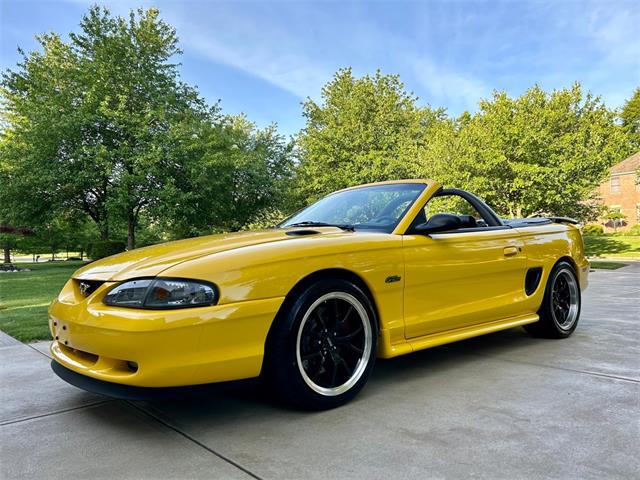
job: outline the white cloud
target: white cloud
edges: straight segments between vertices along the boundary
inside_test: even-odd
[[[626,94],[611,77],[613,71],[639,72],[640,36],[635,34],[639,8],[635,3],[618,2],[614,5],[586,2],[582,4],[538,1],[521,6],[490,2],[484,7],[436,7],[432,4],[402,4],[395,8],[376,9],[366,3],[344,3],[159,1],[162,17],[177,28],[181,46],[187,52],[207,60],[235,68],[301,98],[318,98],[322,87],[340,67],[353,66],[355,74],[372,73],[378,67],[385,73],[399,73],[407,87],[434,106],[446,106],[454,115],[465,109],[475,110],[480,99],[489,96],[493,88],[506,89],[516,95],[537,81],[551,88],[570,85],[576,79],[617,104]],[[105,0],[118,13],[124,13],[130,4],[117,0]],[[397,18],[387,21],[385,14],[397,14]]]
[[[205,58],[230,66],[261,79],[301,98],[318,94],[322,85],[329,80],[335,69],[318,53],[319,45],[315,45],[306,38],[303,25],[286,23],[293,20],[274,8],[242,8],[234,9],[232,4],[211,4],[196,5],[202,8],[201,17],[197,17],[198,12],[193,10],[188,13],[183,9],[175,10],[173,3],[162,9],[164,17],[176,26],[182,48]]]
[[[264,80],[301,98],[311,95],[319,91],[321,87],[330,77],[333,72],[297,51],[282,51],[264,42],[253,42],[248,39],[245,43],[226,42],[212,34],[208,34],[197,29],[192,29],[181,34],[183,48],[191,50],[206,58],[238,69]]]
[[[632,3],[619,5],[615,8],[604,5],[598,5],[590,14],[590,21],[587,28],[593,39],[603,52],[609,61],[621,64],[634,65],[637,74],[640,67],[640,36],[638,30],[640,23],[640,3]]]
[[[429,95],[428,100],[435,104],[473,109],[480,98],[491,92],[481,81],[469,75],[439,65],[435,58],[427,55],[410,38],[411,32],[394,32],[380,28],[364,11],[348,11],[341,15],[334,11],[308,6],[303,12],[293,8],[260,10],[226,9],[218,6],[207,9],[206,18],[194,19],[194,11],[188,18],[184,12],[165,8],[163,14],[177,26],[183,48],[204,57],[233,67],[264,80],[301,98],[309,96],[317,99],[323,86],[340,67],[351,66],[358,73],[372,73],[379,67],[386,73],[400,73],[411,91],[411,82],[417,82]],[[211,28],[202,26],[205,20],[213,20]],[[380,60],[386,53],[391,60]],[[384,63],[372,64],[376,60]]]
[[[634,90],[640,83],[640,36],[637,29],[640,24],[640,2],[621,1],[614,5],[606,3],[590,3],[585,6],[585,15],[574,16],[570,25],[573,31],[582,33],[594,50],[600,54],[591,56],[589,67],[583,70],[580,80],[603,98],[608,106],[613,108],[621,107]]]
[[[416,56],[406,58],[407,63],[412,69],[417,80],[430,94],[433,98],[435,105],[458,106],[468,110],[475,110],[480,99],[488,96],[491,92],[490,88],[477,78],[439,66],[429,58]]]

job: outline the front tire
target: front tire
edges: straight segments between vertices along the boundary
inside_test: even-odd
[[[556,264],[549,275],[542,304],[538,312],[540,321],[524,326],[526,331],[535,336],[549,338],[568,338],[573,332],[577,326],[581,310],[581,295],[579,283],[573,265],[563,261]]]
[[[347,403],[363,388],[374,365],[377,347],[377,324],[374,310],[369,299],[357,285],[343,279],[323,279],[305,289],[302,294],[285,306],[270,332],[265,359],[265,373],[272,391],[282,400],[297,407],[316,410],[333,408]]]

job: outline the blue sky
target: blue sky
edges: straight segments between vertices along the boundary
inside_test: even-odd
[[[309,2],[295,1],[160,1],[152,2],[100,1],[120,15],[137,6],[158,6],[164,19],[176,27],[184,54],[181,59],[183,80],[198,86],[201,94],[211,102],[219,99],[225,113],[245,113],[262,127],[276,121],[284,134],[293,134],[304,125],[299,102],[308,96],[318,100],[320,90],[338,68],[351,66],[357,75],[372,73],[379,67],[383,73],[397,73],[422,104],[445,107],[453,115],[477,108],[478,99],[489,96],[495,88],[517,96],[536,82],[546,89],[561,88],[578,81],[613,107],[619,107],[640,83],[640,1],[412,1]],[[17,45],[28,51],[37,47],[33,35],[49,31],[64,33],[75,30],[90,1],[17,1],[0,0],[0,68],[12,68],[18,59]]]

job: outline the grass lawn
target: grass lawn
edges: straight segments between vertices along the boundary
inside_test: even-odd
[[[75,261],[44,263],[36,264],[28,263],[16,265],[32,269],[30,272],[0,273],[0,330],[22,341],[31,341],[50,338],[47,315],[48,305],[59,292],[72,273],[81,266],[84,262]]]
[[[603,261],[593,261],[590,265],[592,269],[598,269],[615,270],[624,267],[628,265],[628,263],[617,262]]]
[[[632,258],[640,258],[640,236],[623,236],[606,235],[602,236],[585,236],[584,239],[586,254],[589,257],[609,257]]]

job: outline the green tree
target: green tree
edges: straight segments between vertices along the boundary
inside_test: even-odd
[[[60,216],[56,219],[62,235],[61,247],[65,250],[68,258],[69,252],[77,252],[82,260],[83,259],[88,245],[92,242],[99,238],[99,233],[94,223],[89,217],[70,214]]]
[[[417,106],[417,97],[406,91],[398,75],[382,75],[379,70],[375,75],[355,78],[350,68],[337,71],[332,80],[322,88],[320,104],[309,98],[303,104],[303,114],[306,120],[306,125],[297,138],[300,160],[298,184],[302,187],[302,198],[307,201],[334,190],[361,183],[412,177],[416,176],[422,169],[417,160],[420,152],[429,141],[429,130],[444,121],[444,111]]]
[[[11,251],[17,247],[23,238],[33,236],[34,232],[30,229],[25,227],[17,227],[5,224],[0,224],[0,247],[3,251],[3,263],[7,264],[11,263]]]
[[[24,237],[18,240],[17,245],[16,243],[15,251],[21,254],[27,254],[32,256],[32,262],[36,263],[39,259],[40,254],[48,250],[48,246],[43,244],[41,238],[34,234],[30,236]]]
[[[12,140],[3,142],[2,162],[11,162],[6,186],[13,208],[44,210],[51,204],[67,212],[84,212],[95,222],[103,239],[108,238],[112,217],[123,218],[127,224],[128,247],[135,247],[135,232],[142,211],[153,207],[172,190],[176,162],[180,162],[179,145],[171,144],[169,132],[194,116],[203,121],[211,121],[216,111],[207,109],[194,90],[180,81],[177,68],[171,61],[179,52],[175,29],[160,20],[156,9],[132,11],[129,18],[113,17],[107,9],[95,6],[82,18],[79,34],[71,33],[69,42],[64,42],[59,35],[52,33],[37,37],[42,50],[25,54],[16,71],[7,71],[3,77],[2,90],[7,128],[4,135]],[[25,212],[25,216],[33,217],[44,212]]]
[[[260,130],[243,116],[227,116],[214,124],[199,123],[197,133],[184,140],[186,159],[175,176],[177,192],[170,192],[170,196],[177,199],[174,203],[162,202],[162,208],[173,208],[172,212],[164,217],[169,223],[166,228],[181,237],[217,231],[238,230],[249,222],[263,210],[278,208],[285,204],[293,172],[292,145],[277,133],[275,125]]]
[[[43,251],[48,250],[51,256],[50,260],[53,261],[56,259],[56,254],[65,246],[65,235],[66,231],[64,223],[56,218],[49,222],[43,224],[36,228],[34,242],[43,247]]]
[[[32,230],[29,228],[30,234],[24,236],[16,242],[15,249],[21,253],[26,253],[34,255],[47,252],[51,255],[50,260],[52,261],[56,260],[56,255],[63,250],[67,250],[67,255],[70,250],[81,249],[80,244],[83,239],[82,225],[88,221],[78,221],[77,219],[63,216],[56,216],[51,219],[41,223],[38,227]]]
[[[640,150],[640,87],[638,87],[630,98],[626,101],[621,113],[621,118],[623,127],[629,138],[632,154]]]
[[[510,216],[527,216],[540,214],[570,215],[585,219],[595,216],[597,204],[591,201],[596,187],[607,174],[608,168],[621,158],[626,148],[626,137],[616,122],[614,114],[600,100],[589,93],[584,94],[578,83],[571,88],[546,93],[536,85],[518,98],[512,98],[503,92],[495,92],[491,99],[481,101],[479,112],[459,124],[451,156],[439,165],[438,176],[446,182],[470,189],[480,195],[502,214]]]

